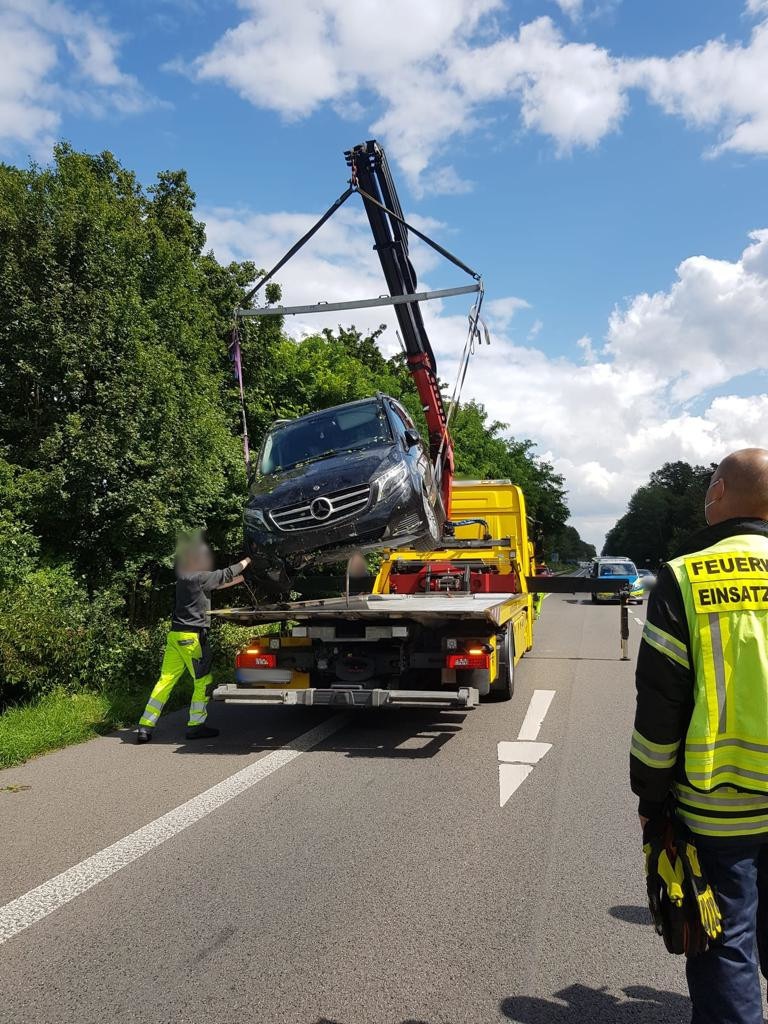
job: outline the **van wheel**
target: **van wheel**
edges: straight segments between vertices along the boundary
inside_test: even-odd
[[[412,544],[413,550],[422,551],[434,551],[441,544],[441,525],[431,504],[425,488],[422,488],[423,518],[426,525],[426,531],[423,536]]]
[[[505,631],[504,638],[498,651],[498,676],[491,685],[489,699],[501,702],[510,700],[513,696],[515,684],[514,639],[511,622]]]

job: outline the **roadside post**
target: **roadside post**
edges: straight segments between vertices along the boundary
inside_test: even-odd
[[[630,595],[628,587],[620,593],[620,623],[621,653],[621,661],[630,661],[628,650],[629,630],[629,619],[628,606]]]

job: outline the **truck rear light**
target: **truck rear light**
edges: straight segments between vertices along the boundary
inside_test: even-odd
[[[235,662],[236,668],[243,668],[272,669],[277,666],[277,655],[259,648],[249,647],[240,651],[236,656]]]
[[[445,662],[445,667],[449,669],[490,669],[490,655],[484,652],[474,649],[467,652],[456,653],[448,655]]]

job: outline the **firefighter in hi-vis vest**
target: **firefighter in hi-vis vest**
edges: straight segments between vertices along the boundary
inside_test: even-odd
[[[646,834],[671,806],[673,819],[692,836],[701,866],[722,914],[722,935],[709,942],[706,952],[688,958],[686,969],[693,1009],[692,1024],[763,1024],[758,955],[763,974],[768,978],[768,449],[744,449],[725,457],[711,478],[704,505],[707,528],[691,538],[680,554],[662,567],[650,598],[637,666],[637,709],[631,747],[631,781]]]

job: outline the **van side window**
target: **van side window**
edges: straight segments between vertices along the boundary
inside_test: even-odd
[[[403,436],[406,429],[416,429],[414,424],[411,418],[404,409],[390,401],[390,407],[395,416],[395,428],[399,437]]]

